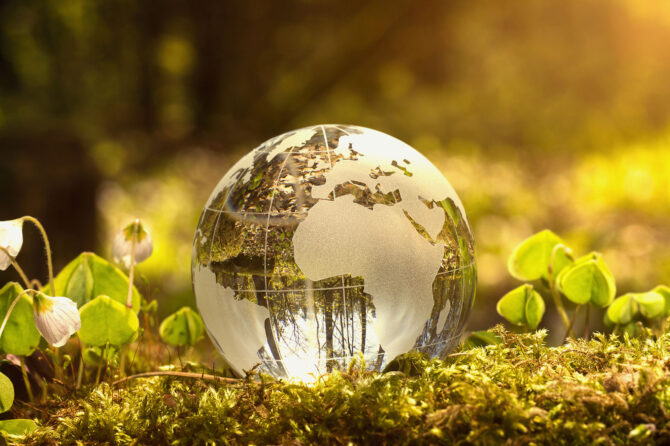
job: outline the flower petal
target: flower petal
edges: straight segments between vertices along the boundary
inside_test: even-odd
[[[16,257],[20,251],[23,243],[23,236],[22,232],[23,220],[19,219],[0,222],[0,245],[7,250],[12,257]],[[13,259],[9,258],[4,251],[0,251],[0,270],[6,270],[11,264]]]
[[[130,266],[132,246],[132,232],[134,223],[131,223],[119,232],[114,238],[112,252],[113,258],[116,263],[120,263],[124,265],[127,270]],[[135,247],[135,264],[140,263],[148,258],[152,254],[153,248],[153,243],[150,233],[145,229],[143,225],[139,224]]]
[[[65,297],[54,297],[42,296],[42,298],[50,300],[51,305],[47,306],[47,310],[42,311],[34,310],[34,320],[39,331],[48,343],[56,347],[61,347],[69,340],[70,336],[81,328],[81,323],[76,303]]]
[[[136,263],[142,262],[151,256],[153,249],[153,244],[152,239],[150,235],[147,230],[145,237],[141,241],[136,244],[135,253],[135,259]]]

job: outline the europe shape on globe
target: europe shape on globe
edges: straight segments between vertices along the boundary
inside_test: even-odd
[[[474,298],[476,271],[472,236],[460,199],[439,170],[417,151],[399,140],[378,131],[352,125],[320,125],[288,132],[265,142],[245,156],[226,173],[212,193],[200,218],[193,245],[192,278],[197,305],[212,341],[235,372],[241,374],[255,367],[276,377],[313,378],[332,370],[344,368],[361,354],[368,368],[379,370],[398,355],[414,349],[438,358],[446,354],[457,344]]]

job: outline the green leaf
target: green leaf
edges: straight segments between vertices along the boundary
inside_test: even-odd
[[[13,354],[19,356],[26,356],[32,354],[38,345],[40,340],[40,334],[37,329],[34,321],[32,304],[32,300],[28,295],[24,295],[19,300],[15,306],[10,316],[0,339],[0,350],[4,353]],[[3,319],[12,303],[15,299],[23,290],[20,285],[14,282],[9,282],[0,291],[0,321]]]
[[[511,323],[517,325],[524,325],[534,330],[538,325],[544,313],[545,306],[541,296],[533,289],[532,285],[525,284],[509,292],[498,301],[496,308],[497,312]]]
[[[663,296],[665,303],[665,316],[670,316],[670,287],[664,285],[660,285],[658,286],[651,291],[653,291]]]
[[[642,315],[649,319],[657,318],[665,314],[665,300],[663,296],[655,291],[650,291],[645,293],[633,294],[633,297],[639,306],[639,310]]]
[[[526,302],[525,306],[526,324],[532,330],[536,329],[540,322],[542,318],[545,311],[545,304],[542,298],[538,293],[533,290],[527,296]]]
[[[614,324],[623,325],[627,324],[632,321],[633,318],[637,312],[637,305],[632,294],[626,294],[619,297],[614,300],[607,310],[606,315],[609,320]]]
[[[162,340],[168,344],[174,346],[193,345],[204,336],[204,324],[199,314],[188,307],[184,307],[166,318],[160,325],[159,330],[159,334]]]
[[[563,240],[550,230],[543,230],[525,240],[516,247],[512,253],[508,261],[508,269],[511,275],[517,279],[530,281],[542,278],[548,279],[548,271],[553,251],[557,244],[563,244]],[[554,279],[566,267],[570,265],[572,262],[563,249],[558,248],[554,257],[553,274]]]
[[[92,300],[95,296],[105,295],[125,305],[128,292],[128,278],[120,269],[101,257],[89,252],[84,252],[74,259],[59,272],[54,281],[55,293],[52,293],[49,286],[44,287],[42,291],[50,295],[65,296],[76,302],[79,308]],[[135,286],[133,286],[132,297],[133,310],[138,313],[141,303],[141,297]]]
[[[88,347],[84,348],[83,353],[83,359],[86,365],[91,366],[97,366],[101,363],[113,363],[114,358],[118,352],[114,346],[111,345],[106,347]]]
[[[464,343],[464,348],[467,349],[478,347],[482,347],[488,345],[493,345],[501,343],[501,340],[499,336],[489,331],[475,331],[470,334]]]
[[[10,437],[10,439],[16,439],[16,437],[22,437],[33,431],[38,427],[34,421],[29,419],[11,419],[9,420],[0,420],[0,433],[6,436]]]
[[[577,304],[583,304],[590,303],[601,307],[605,307],[611,303],[615,296],[616,290],[613,277],[611,273],[600,255],[596,253],[592,253],[579,259],[571,266],[563,270],[557,279],[557,284],[559,289],[568,299]]]
[[[0,372],[0,413],[4,413],[10,409],[13,403],[14,399],[14,389],[13,385],[11,381],[7,376]]]
[[[79,336],[83,343],[92,346],[104,346],[108,343],[115,346],[120,346],[131,342],[139,328],[139,321],[133,310],[105,295],[101,295],[90,301],[80,309],[81,325]]]

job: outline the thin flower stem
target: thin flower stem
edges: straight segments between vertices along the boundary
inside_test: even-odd
[[[132,308],[132,294],[134,277],[135,257],[135,251],[139,221],[140,220],[136,219],[133,225],[131,244],[130,264],[129,269],[129,286],[127,299],[126,304],[127,308]]]
[[[32,279],[29,284],[29,288],[39,289],[43,288],[41,283],[40,281],[36,279]]]
[[[53,271],[52,254],[51,248],[47,234],[42,224],[35,218],[31,216],[24,216],[20,220],[28,221],[34,224],[38,228],[42,235],[44,241],[47,258],[48,271],[49,277],[49,281],[50,289],[51,293],[55,294],[54,279]]]
[[[80,353],[79,369],[78,370],[75,388],[76,389],[78,390],[81,386],[84,372],[84,364],[83,355],[84,357],[83,345],[80,339],[78,333],[77,335]]]
[[[22,375],[26,389],[28,394],[29,400],[32,403],[34,400],[34,398],[31,385],[29,378],[27,374],[24,357],[22,355],[20,358],[20,362]]]
[[[15,259],[9,252],[5,247],[0,246],[0,251],[2,251],[11,261],[12,265],[19,275],[23,281],[26,286],[26,288],[30,288],[30,281],[23,270]]]
[[[5,327],[14,308],[22,296],[28,293],[34,293],[37,291],[30,289],[23,291],[19,293],[15,299],[12,302],[7,312],[4,317],[2,324],[0,326],[0,338],[1,338],[4,331]]]

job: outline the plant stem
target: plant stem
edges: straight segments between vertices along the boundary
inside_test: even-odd
[[[79,389],[81,386],[83,378],[84,369],[84,365],[83,354],[80,355],[79,367],[76,382],[75,389]]]
[[[80,339],[78,333],[77,335],[80,353],[79,369],[77,374],[77,378],[76,382],[75,389],[79,389],[81,386],[85,367],[83,357],[84,356],[83,345]]]
[[[159,371],[148,372],[132,375],[116,381],[111,384],[113,386],[138,378],[161,376],[170,376],[186,378],[199,379],[229,383],[241,383],[243,380],[232,378],[223,377],[207,374],[183,372]]]
[[[12,265],[19,275],[23,281],[26,286],[26,288],[30,288],[30,282],[28,278],[23,270],[15,259],[9,252],[5,247],[0,246],[0,250],[11,260]]]
[[[103,357],[106,357],[108,344],[106,344],[104,350],[100,350],[102,351],[102,357],[100,358],[100,362],[99,362],[96,374],[96,379],[95,383],[96,387],[99,384],[100,380],[102,365],[103,361]]]
[[[53,296],[56,293],[54,285],[53,265],[52,260],[52,253],[51,248],[47,234],[42,224],[35,218],[31,216],[24,216],[20,220],[28,221],[34,224],[38,229],[41,233],[44,241],[47,258],[48,269],[50,290]]]
[[[568,257],[572,258],[572,251],[566,246],[559,243],[553,248],[548,269],[548,278],[551,296],[553,301],[565,327],[567,328],[567,335],[574,337],[574,333],[572,331],[572,325],[560,297],[554,278],[554,263],[556,255],[559,250],[563,250]]]
[[[584,334],[584,340],[588,340],[589,335],[590,315],[590,305],[588,305],[586,309],[585,321]]]
[[[130,267],[129,265],[129,286],[127,299],[126,304],[127,308],[132,308],[132,299],[133,281],[135,262],[135,247],[137,238],[137,234],[140,220],[136,219],[133,225],[132,237],[131,242]]]
[[[32,403],[34,400],[32,389],[29,378],[27,374],[24,357],[22,355],[20,358],[20,362],[22,375],[26,389],[28,394],[29,400]]]
[[[559,296],[558,291],[552,283],[550,286],[550,290],[553,301],[565,327],[567,328],[567,334],[574,337],[574,335],[572,331],[571,326],[570,320]]]
[[[577,315],[581,309],[581,305],[578,305],[575,309],[575,310],[571,319],[566,333],[564,337],[564,339],[568,337],[568,335],[574,337],[574,335],[572,332],[572,328],[576,319]],[[587,307],[587,312],[588,310],[588,305]]]

